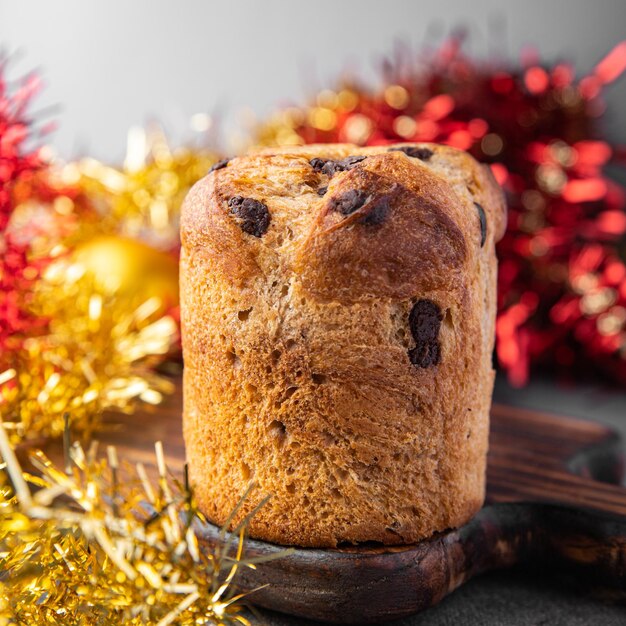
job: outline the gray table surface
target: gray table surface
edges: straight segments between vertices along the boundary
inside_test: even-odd
[[[584,626],[609,626],[626,625],[626,606],[615,600],[608,591],[587,589],[583,581],[568,580],[564,575],[513,570],[489,573],[467,583],[436,606],[418,615],[390,623],[396,626]],[[626,390],[593,385],[564,386],[550,381],[538,380],[521,390],[511,388],[501,376],[496,383],[494,401],[589,419],[605,423],[619,431],[626,441]],[[317,623],[266,611],[260,611],[260,619],[253,622],[270,626],[305,626]]]

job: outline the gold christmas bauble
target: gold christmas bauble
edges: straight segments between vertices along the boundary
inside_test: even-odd
[[[95,237],[77,246],[71,256],[71,260],[92,275],[99,288],[106,292],[129,294],[136,294],[139,299],[146,300],[156,296],[162,301],[163,311],[178,305],[178,261],[172,254],[157,250],[139,241],[114,235],[104,235]]]

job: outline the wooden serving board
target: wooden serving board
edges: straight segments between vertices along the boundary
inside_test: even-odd
[[[379,622],[413,614],[435,604],[472,577],[492,569],[528,563],[567,568],[590,582],[607,584],[626,592],[626,489],[619,486],[623,471],[620,440],[614,432],[594,423],[497,405],[493,406],[486,505],[465,527],[442,533],[420,543],[401,547],[363,546],[339,549],[296,549],[293,554],[258,566],[257,570],[242,569],[238,585],[247,590],[269,582],[265,588],[255,593],[253,602],[259,606],[317,620],[359,624]],[[111,419],[125,425],[100,437],[102,443],[116,444],[121,459],[154,463],[153,443],[162,440],[170,468],[183,471],[184,450],[181,432],[181,398],[180,391],[152,413]],[[283,548],[256,540],[247,540],[246,555],[257,556],[275,553]],[[201,540],[209,550],[216,540],[217,528],[210,526],[201,530]]]

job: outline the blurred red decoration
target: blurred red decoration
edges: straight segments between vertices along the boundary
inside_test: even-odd
[[[605,175],[604,166],[612,159],[624,161],[624,150],[612,147],[601,135],[597,120],[606,109],[601,97],[604,86],[618,78],[626,69],[626,42],[619,43],[588,75],[577,81],[573,67],[563,62],[552,65],[541,63],[537,55],[528,55],[518,64],[473,60],[462,51],[463,36],[459,34],[416,61],[404,51],[383,64],[383,87],[376,91],[349,84],[337,91],[321,91],[315,104],[305,109],[287,109],[259,128],[259,143],[318,143],[342,141],[373,145],[400,142],[434,141],[470,151],[478,160],[489,164],[507,195],[509,210],[508,231],[497,247],[500,260],[497,335],[497,357],[513,385],[526,384],[532,366],[547,366],[553,370],[579,375],[600,373],[626,384],[626,234],[625,189]]]
[[[7,228],[16,204],[15,192],[20,185],[28,188],[43,166],[40,148],[29,147],[35,138],[36,132],[28,115],[28,107],[40,88],[39,78],[34,73],[17,81],[13,89],[6,73],[8,59],[0,57],[0,355],[7,355],[9,343],[16,342],[29,330],[44,323],[27,312],[23,301],[39,273],[39,264],[29,260],[27,243],[17,240]]]

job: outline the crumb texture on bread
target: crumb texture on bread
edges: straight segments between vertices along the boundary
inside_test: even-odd
[[[364,148],[350,145],[316,145],[268,150],[233,159],[211,172],[192,189],[184,204],[181,228],[181,308],[184,360],[184,432],[191,479],[201,508],[212,522],[222,524],[252,480],[257,486],[239,514],[243,516],[267,493],[272,497],[250,522],[250,535],[275,543],[322,547],[370,541],[392,544],[410,543],[464,523],[481,507],[484,498],[490,403],[494,377],[491,361],[494,339],[496,276],[495,242],[503,235],[506,217],[503,197],[488,168],[461,151],[431,143]]]

